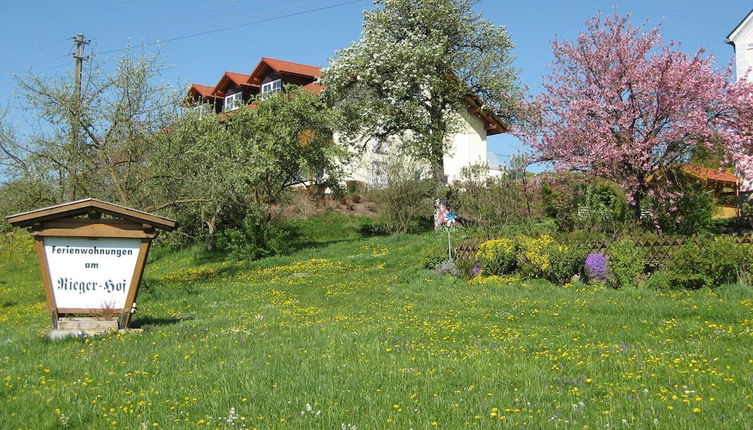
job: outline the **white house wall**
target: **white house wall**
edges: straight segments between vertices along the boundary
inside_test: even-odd
[[[742,25],[731,35],[730,42],[733,43],[735,51],[736,76],[738,80],[742,79],[753,80],[753,76],[750,69],[753,68],[753,20],[751,16],[748,16]]]
[[[464,112],[458,119],[461,127],[459,132],[450,137],[451,143],[444,157],[444,166],[445,174],[448,178],[448,182],[452,183],[458,180],[464,167],[481,164],[487,164],[487,134],[482,120],[475,116]]]
[[[448,139],[450,143],[444,157],[444,170],[449,183],[453,183],[459,179],[463,168],[468,166],[488,163],[487,156],[487,135],[483,121],[479,118],[468,113],[458,115],[458,132],[451,135]],[[392,157],[398,156],[400,143],[399,139],[392,139],[388,142],[385,153],[375,153],[373,141],[369,140],[360,143],[365,149],[360,155],[354,151],[352,160],[345,168],[345,179],[363,182],[371,186],[380,186],[375,181],[375,169],[384,168],[390,163]],[[403,159],[410,164],[430,175],[428,163],[414,160]],[[340,142],[339,136],[335,134],[335,142]],[[490,171],[493,176],[498,171]]]
[[[749,81],[753,80],[753,12],[750,12],[740,25],[730,34],[728,42],[733,45],[735,53],[735,65],[736,79],[740,80],[744,79]],[[747,192],[753,191],[753,178],[744,177],[742,172],[738,172],[742,180],[740,191]]]

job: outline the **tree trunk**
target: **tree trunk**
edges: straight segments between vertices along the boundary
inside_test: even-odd
[[[641,215],[641,202],[646,195],[647,191],[645,181],[642,177],[639,177],[639,185],[635,192],[633,192],[632,197],[632,202],[629,203],[629,208],[633,213],[635,221],[640,221]]]
[[[215,210],[214,214],[211,216],[209,220],[205,221],[208,229],[207,248],[208,251],[213,251],[216,249],[217,239],[217,220],[221,211],[222,206],[218,205]]]
[[[216,248],[216,227],[214,223],[212,222],[207,222],[208,233],[207,246],[207,251],[214,251]]]
[[[448,209],[447,203],[445,200],[444,191],[446,184],[444,170],[443,156],[441,154],[431,161],[431,166],[432,178],[434,182],[434,203],[435,207],[434,218],[434,224],[435,230],[440,230],[442,226],[442,220]]]
[[[435,193],[438,197],[439,195],[446,185],[444,170],[444,163],[442,158],[439,158],[439,160],[433,160],[431,167],[432,178],[435,184]]]

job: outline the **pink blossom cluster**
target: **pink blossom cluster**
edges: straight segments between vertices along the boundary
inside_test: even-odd
[[[654,179],[665,171],[688,161],[697,146],[724,148],[728,162],[737,162],[737,168],[753,177],[753,146],[751,140],[753,117],[753,90],[748,82],[730,84],[731,71],[714,68],[713,59],[701,50],[693,54],[682,53],[675,42],[664,43],[658,27],[649,30],[631,25],[628,16],[599,14],[587,22],[587,28],[574,42],[555,41],[553,47],[555,60],[551,74],[547,77],[542,94],[525,108],[536,118],[518,132],[538,153],[540,161],[553,162],[555,169],[581,171],[613,180],[624,188],[633,206],[650,192],[663,193]]]

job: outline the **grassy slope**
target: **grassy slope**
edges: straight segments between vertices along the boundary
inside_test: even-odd
[[[51,343],[41,335],[49,323],[42,310],[42,295],[34,257],[18,258],[22,251],[4,252],[0,267],[0,428],[261,428],[406,429],[521,426],[561,428],[631,427],[638,428],[745,428],[750,426],[753,364],[753,294],[742,290],[683,293],[564,288],[540,284],[506,285],[471,285],[449,278],[441,278],[419,268],[420,250],[445,236],[392,236],[358,240],[353,232],[358,223],[353,221],[339,242],[321,231],[308,242],[317,245],[287,257],[275,257],[253,263],[206,262],[191,251],[156,255],[150,265],[134,323],[144,331]],[[232,407],[238,419],[228,419]]]

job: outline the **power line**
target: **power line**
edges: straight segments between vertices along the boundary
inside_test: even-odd
[[[184,10],[181,12],[170,14],[160,16],[160,27],[165,28],[177,23],[189,22],[194,20],[206,18],[201,16],[193,17],[185,17],[201,10],[220,7],[239,2],[243,0],[226,0],[221,2],[212,4],[205,4],[202,6],[190,9]],[[151,20],[144,20],[142,15],[138,19],[134,19],[124,22],[123,21],[119,22],[120,26],[133,29],[134,25],[140,23],[148,25],[153,28],[155,22]],[[118,36],[106,36],[97,38],[100,41],[114,39]],[[164,19],[171,17],[181,17],[178,19],[168,20]]]
[[[43,47],[28,49],[34,54],[15,58],[2,64],[3,68],[7,73],[11,73],[14,68],[20,66],[24,63],[29,64],[45,64],[57,60],[60,56],[56,56],[51,59],[49,58],[55,48],[55,50],[61,43],[69,42],[72,38],[68,37],[64,39],[58,40]]]
[[[352,0],[325,6],[319,7],[291,13],[279,16],[252,21],[241,24],[226,27],[218,29],[209,30],[185,35],[154,42],[147,43],[146,45],[155,45],[161,43],[165,43],[197,37],[227,31],[252,25],[270,22],[321,11],[356,3],[362,2],[365,0]],[[98,54],[102,55],[123,51],[129,48],[121,48],[105,51]]]
[[[270,15],[298,7],[304,4],[320,3],[329,0],[301,0],[296,3],[283,7],[276,7],[264,10],[254,10],[255,13],[243,15],[232,15],[223,19],[217,20],[211,22],[201,21],[201,28],[209,28],[219,26],[228,23],[234,23],[241,22],[250,17],[257,17],[266,15]],[[165,34],[166,33],[162,32],[162,38],[155,37],[151,35],[141,37],[141,43],[156,44],[160,41],[175,35],[181,36],[185,31],[185,25],[181,25],[180,30]],[[160,27],[164,29],[177,22],[173,21],[172,23],[164,23]],[[98,41],[103,40],[100,37]],[[151,40],[155,42],[146,42]]]

